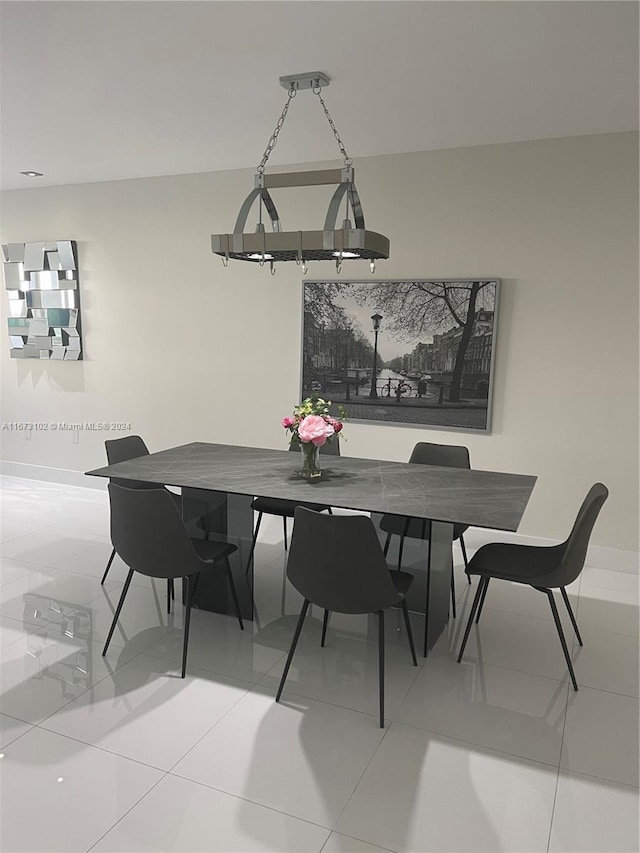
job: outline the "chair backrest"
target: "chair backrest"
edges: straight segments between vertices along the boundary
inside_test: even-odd
[[[129,568],[146,575],[159,578],[170,578],[183,577],[200,571],[204,565],[195,551],[175,504],[167,490],[162,488],[142,489],[123,487],[111,481],[108,486],[111,510],[111,540],[115,550]]]
[[[115,464],[144,456],[149,455],[149,451],[145,443],[141,437],[137,435],[134,435],[105,441],[105,449],[109,465]],[[131,489],[136,489],[158,488],[158,485],[143,481],[131,480],[124,480],[113,478],[109,481]]]
[[[339,438],[335,438],[331,441],[326,443],[320,447],[320,452],[324,455],[333,455],[340,456],[340,442]],[[289,451],[299,452],[300,445],[297,443],[293,443],[289,445]]]
[[[601,483],[596,483],[590,489],[581,506],[570,534],[566,541],[560,547],[563,553],[557,568],[554,573],[552,587],[563,587],[571,583],[578,577],[584,566],[589,540],[594,526],[601,509],[609,494],[608,489]]]
[[[415,464],[421,464],[454,468],[471,469],[468,447],[463,446],[445,445],[427,442],[419,442],[414,447],[409,462]],[[468,525],[460,524],[454,524],[453,539],[457,539],[468,529]]]
[[[426,442],[418,442],[413,449],[409,462],[415,464],[422,464],[446,467],[470,469],[470,461],[468,448],[464,446],[445,445]]]
[[[400,597],[395,588],[372,521],[368,516],[341,516],[321,513],[297,506],[287,566],[287,576],[295,588],[312,603],[331,611],[346,613],[369,613],[384,609],[399,601]]]
[[[108,461],[110,465],[147,455],[149,455],[149,451],[145,443],[141,437],[137,435],[132,435],[116,439],[105,441],[105,447]]]

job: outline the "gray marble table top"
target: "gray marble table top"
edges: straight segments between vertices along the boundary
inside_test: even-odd
[[[298,454],[283,451],[195,442],[85,473],[94,476],[141,480],[161,484],[264,497],[271,497],[319,503],[347,509],[394,514],[510,531],[517,530],[536,480],[535,476],[476,470],[469,470],[328,455],[321,456],[322,478],[308,482],[298,476],[301,461]]]

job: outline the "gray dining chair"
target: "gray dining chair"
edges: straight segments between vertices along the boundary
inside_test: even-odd
[[[408,463],[455,468],[470,469],[470,461],[468,448],[464,446],[444,445],[427,442],[419,442],[414,447]],[[384,548],[385,557],[387,556],[393,534],[399,536],[397,568],[401,570],[404,541],[406,537],[430,541],[431,524],[429,520],[386,514],[381,518],[380,529],[387,533]],[[452,541],[459,540],[466,570],[468,564],[466,549],[463,536],[469,525],[454,523]],[[455,580],[452,570],[451,577],[451,600],[452,616],[456,617],[456,599]],[[425,618],[425,633],[424,652],[425,658],[427,651],[427,627]],[[428,558],[427,563],[428,571],[430,563]]]
[[[237,550],[236,546],[224,541],[195,540],[190,538],[170,493],[164,488],[140,489],[121,486],[111,482],[108,487],[111,507],[111,539],[117,553],[129,568],[126,580],[102,654],[105,657],[135,571],[150,577],[171,580],[182,578],[186,588],[186,607],[183,644],[182,677],[185,678],[192,601],[200,573],[205,570],[210,571],[221,565],[227,576],[240,628],[244,629],[239,602],[228,557]]]
[[[104,441],[108,464],[112,465],[149,455],[149,451],[143,439],[137,434],[116,439]],[[144,481],[128,480],[121,480],[113,478],[109,481],[132,489],[166,488],[157,484]],[[116,549],[112,546],[112,551],[101,580],[101,585],[105,582],[116,554]],[[182,500],[181,495],[166,490],[171,497],[180,512]]]
[[[414,667],[417,663],[406,599],[406,595],[414,580],[413,575],[402,571],[390,573],[371,518],[364,516],[336,516],[324,514],[302,507],[297,507],[287,567],[287,577],[304,599],[276,697],[279,703],[309,605],[314,603],[324,609],[322,640],[324,646],[329,611],[350,614],[376,613],[378,622],[379,706],[380,727],[384,729],[384,685],[385,671],[384,640],[385,610],[396,605],[401,605]]]
[[[296,507],[301,506],[319,512],[327,511],[330,515],[332,511],[330,506],[316,503],[266,497],[256,497],[251,504],[251,509],[258,513],[258,517],[254,531],[245,573],[248,575],[254,560],[254,554],[261,522],[264,514],[282,517],[283,525],[284,548],[286,553],[288,545],[287,519],[294,519]],[[338,437],[334,441],[326,443],[320,449],[320,453],[324,456],[340,456],[340,443]],[[289,450],[300,454],[299,444],[290,444]]]
[[[581,506],[569,536],[563,543],[552,546],[537,546],[509,543],[492,543],[481,547],[469,562],[468,573],[479,577],[479,581],[457,660],[461,662],[474,618],[478,624],[484,604],[490,580],[495,578],[529,586],[547,595],[573,686],[576,692],[578,687],[572,663],[553,594],[553,589],[560,589],[579,645],[584,645],[565,587],[576,580],[584,567],[589,539],[600,511],[609,494],[608,489],[602,483],[596,483],[590,489]]]

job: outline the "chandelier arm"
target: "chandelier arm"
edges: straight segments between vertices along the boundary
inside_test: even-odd
[[[268,190],[263,188],[261,196],[271,222],[273,232],[281,232],[281,225],[278,213],[274,202]]]
[[[355,228],[360,229],[365,229],[365,225],[364,216],[358,194],[353,183],[344,182],[337,187],[331,199],[327,212],[323,229],[325,231],[331,231],[335,230],[337,218],[341,202],[346,192],[353,211]]]
[[[358,192],[356,188],[355,183],[351,182],[348,187],[349,201],[354,217],[354,221],[356,228],[365,229],[365,223],[364,214]]]
[[[281,230],[280,222],[277,210],[270,194],[266,189],[259,187],[254,187],[250,192],[241,206],[234,228],[234,234],[239,236],[243,234],[249,212],[256,198],[261,195],[270,217],[272,224],[272,228],[273,232]]]

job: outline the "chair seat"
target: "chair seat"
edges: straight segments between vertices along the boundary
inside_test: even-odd
[[[414,581],[414,576],[409,573],[401,571],[391,571],[391,578],[395,588],[398,593],[404,596],[408,592]]]
[[[549,588],[558,587],[558,583],[554,583],[551,576],[557,567],[562,554],[562,546],[536,546],[508,543],[492,543],[481,547],[469,562],[467,572],[471,575],[477,575],[489,578],[497,578],[529,585]]]
[[[294,517],[296,507],[303,507],[318,512],[328,510],[330,506],[315,503],[263,497],[258,497],[252,501],[251,508],[256,511],[268,514],[290,518]]]
[[[228,556],[237,551],[237,546],[228,542],[211,539],[207,540],[197,539],[191,539],[192,543],[196,552],[201,559],[210,562],[214,562]]]

